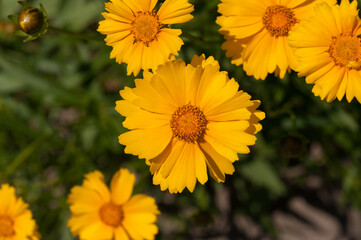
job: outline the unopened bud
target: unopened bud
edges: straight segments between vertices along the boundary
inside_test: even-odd
[[[45,18],[43,14],[39,9],[30,7],[22,10],[18,18],[18,22],[20,27],[25,33],[29,34],[33,34],[38,32],[42,29],[44,22]]]

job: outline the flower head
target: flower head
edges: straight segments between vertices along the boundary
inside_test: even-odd
[[[105,184],[103,174],[97,171],[86,174],[82,185],[73,187],[67,201],[70,205],[71,215],[68,224],[74,236],[78,236],[82,240],[97,240],[101,239],[112,240],[137,239],[153,239],[158,230],[155,224],[159,212],[154,199],[143,194],[137,194],[131,197],[135,180],[135,175],[130,173],[127,169],[121,169],[111,178],[110,191]]]
[[[124,62],[128,64],[127,73],[137,75],[141,69],[156,69],[158,65],[162,64],[169,60],[173,56],[177,56],[183,42],[178,36],[183,32],[178,29],[170,29],[167,24],[185,23],[194,17],[190,14],[194,9],[193,5],[186,0],[166,0],[157,12],[153,9],[159,0],[112,0],[108,3],[105,3],[105,7],[108,12],[102,13],[105,19],[99,23],[98,31],[107,36],[105,40],[109,46],[114,47],[109,57],[115,58],[118,63]]]
[[[218,7],[218,12],[223,15],[217,18],[217,22],[221,27],[220,32],[225,36],[226,42],[222,45],[222,49],[227,50],[226,55],[232,58],[232,63],[236,65],[243,64],[244,69],[248,75],[252,75],[257,79],[265,79],[268,73],[274,73],[283,78],[287,70],[294,69],[297,65],[297,61],[294,53],[294,49],[289,46],[287,37],[292,29],[303,19],[313,14],[313,6],[318,2],[324,1],[322,0],[276,0],[272,1],[268,0],[238,1],[240,0],[222,0]],[[335,2],[335,0],[324,0],[330,2]]]
[[[24,203],[24,201],[20,198],[16,197],[15,189],[7,184],[2,184],[0,188],[0,239],[8,240],[13,239],[30,239],[35,240],[39,238],[36,231],[36,224],[32,217],[32,213],[28,208],[28,204]]]
[[[361,101],[361,39],[359,36],[361,33],[361,21],[358,16],[357,1],[351,3],[347,0],[342,0],[341,5],[331,5],[324,3],[315,6],[315,16],[304,21],[290,33],[289,40],[290,45],[297,48],[296,53],[299,63],[297,70],[300,76],[306,76],[306,82],[310,84],[315,84],[312,91],[316,95],[329,102],[333,101],[336,97],[339,101],[345,96],[350,103],[355,96],[360,103]]]
[[[160,184],[162,190],[168,189],[172,193],[182,192],[186,186],[191,192],[194,190],[197,179],[202,185],[208,180],[207,167],[211,176],[218,182],[225,182],[225,174],[230,174],[234,172],[233,162],[238,160],[238,153],[249,153],[248,145],[254,145],[257,138],[253,135],[261,129],[261,125],[257,122],[265,117],[264,113],[256,110],[261,101],[250,101],[251,96],[242,91],[238,91],[239,86],[234,79],[229,79],[227,73],[220,71],[219,63],[211,57],[207,59],[203,56],[194,56],[191,64],[187,65],[181,60],[167,63],[158,67],[155,73],[144,72],[144,79],[136,79],[136,88],[126,88],[119,93],[125,99],[116,102],[116,110],[126,118],[122,125],[131,130],[119,136],[119,143],[126,145],[125,152],[133,154],[145,159],[153,175],[153,184]]]

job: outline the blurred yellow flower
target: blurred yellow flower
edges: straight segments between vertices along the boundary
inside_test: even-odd
[[[105,3],[105,7],[108,12],[103,13],[105,20],[99,22],[98,32],[107,35],[105,40],[108,45],[114,47],[109,58],[115,58],[118,63],[124,62],[128,64],[127,73],[137,75],[141,69],[156,69],[157,66],[166,62],[173,56],[177,56],[183,42],[179,36],[182,32],[180,29],[171,29],[165,26],[169,24],[185,23],[194,17],[190,14],[194,9],[193,5],[186,0],[166,0],[156,12],[154,8],[158,0],[111,0],[111,2]]]
[[[24,203],[24,202],[21,198],[17,198],[15,193],[15,189],[7,184],[2,184],[0,188],[0,239],[3,240],[26,240],[30,239],[35,240],[39,239],[36,230],[37,229],[35,221],[33,220],[31,211],[28,208],[28,204]]]
[[[249,153],[248,145],[254,145],[257,138],[253,135],[263,127],[257,122],[265,117],[264,113],[255,109],[260,105],[260,101],[250,101],[251,96],[242,91],[238,91],[239,85],[234,79],[229,79],[227,72],[221,72],[218,62],[211,57],[207,59],[203,56],[193,56],[192,63],[186,66],[182,59],[159,66],[155,73],[144,72],[144,79],[135,79],[136,88],[126,88],[119,92],[123,99],[116,102],[116,110],[126,118],[122,125],[131,130],[119,136],[119,143],[126,145],[125,152],[133,154],[145,159],[153,175],[153,184],[160,184],[162,190],[169,189],[170,193],[182,192],[186,186],[191,193],[194,189],[197,179],[202,185],[208,180],[207,171],[207,165],[210,175],[218,182],[225,182],[225,174],[233,174],[234,168],[232,163],[238,159],[238,153]]]
[[[294,49],[289,46],[287,38],[289,31],[303,19],[312,15],[314,5],[319,2],[324,1],[335,3],[335,0],[254,0],[250,1],[230,0],[222,0],[218,7],[218,11],[222,16],[218,17],[216,22],[221,26],[220,33],[225,35],[226,41],[222,46],[222,49],[226,50],[227,57],[232,57],[232,63],[238,66],[242,64],[247,75],[252,75],[257,79],[265,79],[269,73],[274,73],[283,78],[286,72],[297,67],[297,61],[294,53]]]
[[[74,236],[79,236],[80,240],[104,240],[149,239],[154,239],[155,234],[158,232],[158,227],[154,224],[157,220],[158,209],[153,198],[143,194],[137,194],[131,197],[135,180],[135,175],[131,173],[126,169],[120,169],[112,178],[109,190],[104,181],[104,177],[101,172],[96,171],[86,174],[82,186],[76,186],[72,188],[67,201],[70,205],[71,217],[68,222],[68,226],[71,230]]]
[[[306,82],[310,84],[315,84],[312,91],[316,95],[329,102],[333,101],[336,97],[340,101],[346,93],[347,102],[351,102],[355,96],[361,104],[361,40],[359,36],[361,33],[361,21],[358,16],[357,1],[349,2],[349,0],[343,0],[340,5],[329,5],[326,3],[321,3],[315,7],[315,16],[304,21],[290,33],[289,40],[290,45],[297,48],[296,55],[299,61],[299,65],[296,70],[299,72],[299,76],[306,76]]]

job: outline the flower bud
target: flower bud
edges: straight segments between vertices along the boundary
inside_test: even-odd
[[[20,27],[25,33],[29,34],[33,34],[38,32],[42,29],[44,22],[44,18],[45,18],[43,14],[39,9],[30,7],[22,10],[18,18],[18,22]]]

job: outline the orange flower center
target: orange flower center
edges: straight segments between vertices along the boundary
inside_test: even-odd
[[[100,208],[99,213],[101,220],[106,224],[113,227],[118,227],[122,222],[124,218],[124,213],[122,207],[111,202],[105,204]]]
[[[356,36],[352,36],[351,34],[342,34],[337,37],[332,37],[332,42],[330,46],[329,53],[333,59],[336,65],[351,68],[357,69],[357,70],[361,69],[361,39]]]
[[[174,136],[181,140],[185,141],[189,143],[193,143],[200,140],[203,136],[205,132],[207,121],[205,116],[201,110],[197,107],[188,104],[178,108],[175,112],[174,112],[170,121],[170,125]]]
[[[135,18],[135,19],[131,24],[131,31],[134,36],[135,41],[138,42],[142,42],[149,47],[149,43],[157,39],[159,33],[162,26],[163,25],[159,22],[159,18],[155,12],[151,12],[147,11],[148,12],[140,12],[136,13]]]
[[[15,234],[14,227],[13,228],[14,223],[12,219],[8,216],[6,216],[0,215],[0,237],[9,237],[14,235]]]
[[[271,36],[275,36],[276,38],[282,36],[288,36],[288,34],[291,29],[298,21],[295,17],[294,13],[291,9],[281,5],[273,5],[268,7],[264,15],[263,16],[263,23],[271,35]]]

